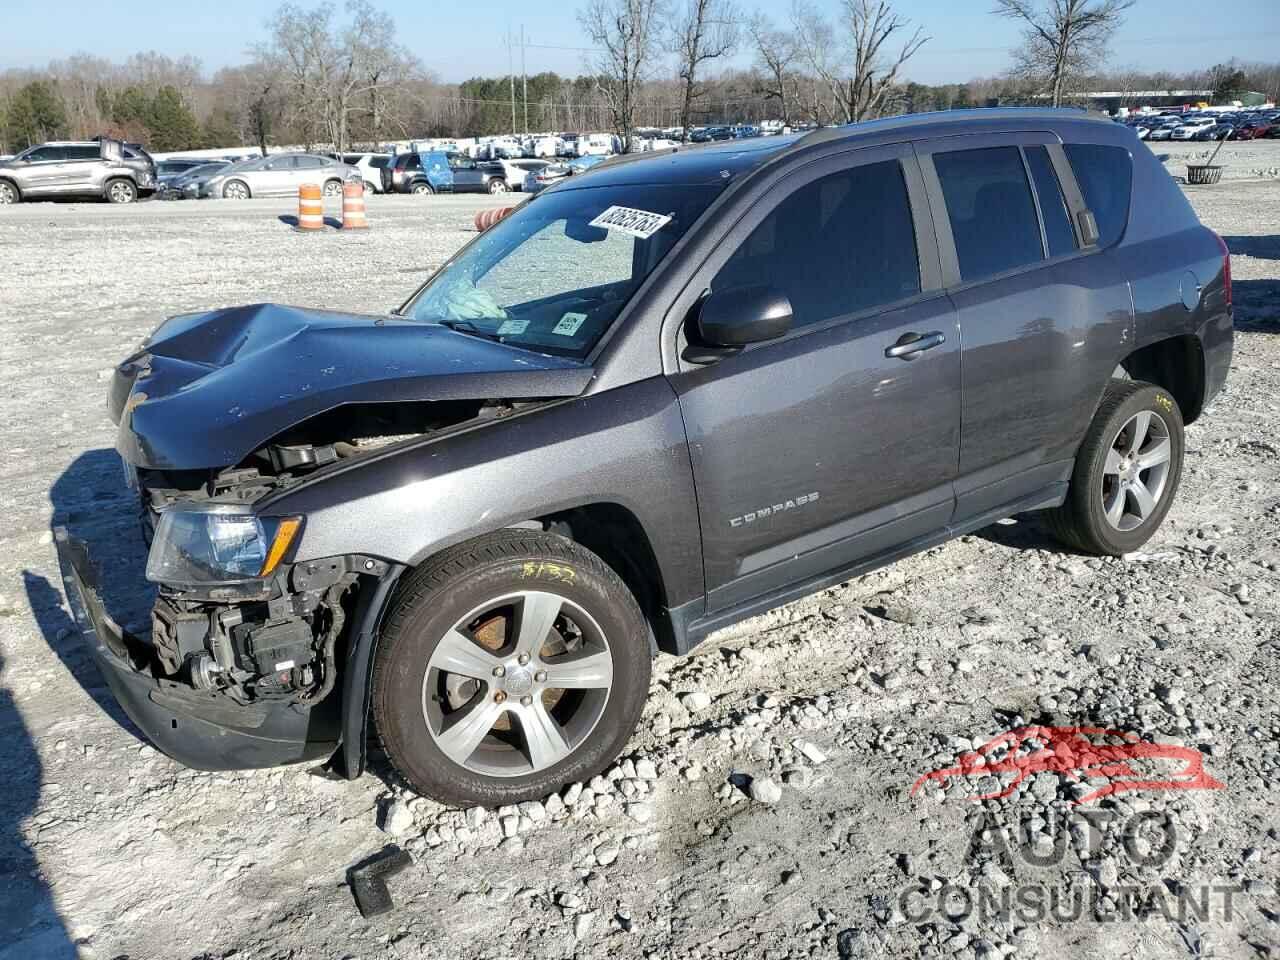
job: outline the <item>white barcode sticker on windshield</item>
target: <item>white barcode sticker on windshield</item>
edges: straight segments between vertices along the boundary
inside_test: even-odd
[[[552,330],[552,334],[571,337],[575,335],[587,319],[587,315],[582,313],[570,312],[566,312],[557,324]]]
[[[590,222],[591,226],[602,227],[609,230],[616,230],[641,239],[648,239],[672,219],[671,215],[662,215],[638,209],[624,207],[615,205],[608,208]]]
[[[529,321],[525,319],[506,319],[498,328],[496,332],[498,336],[513,335],[523,334],[529,325]]]

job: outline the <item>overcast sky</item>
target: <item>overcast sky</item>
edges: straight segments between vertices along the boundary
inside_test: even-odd
[[[34,67],[80,51],[118,60],[138,51],[153,50],[175,57],[187,54],[199,57],[208,72],[243,61],[247,47],[264,35],[264,23],[276,5],[272,0],[201,0],[150,7],[122,0],[59,0],[54,7],[39,3],[5,4],[0,33],[0,67]],[[526,66],[530,74],[547,69],[571,76],[588,70],[588,42],[577,25],[575,0],[541,3],[494,0],[471,4],[454,0],[412,0],[396,3],[374,0],[374,5],[392,12],[404,43],[445,81],[506,73],[508,52],[504,40],[508,30],[517,35],[524,25]],[[1198,69],[1231,58],[1274,61],[1280,58],[1280,0],[1138,0],[1113,48],[1112,66],[1148,71]],[[1007,50],[1019,38],[1015,24],[990,15],[988,0],[899,0],[898,9],[922,25],[932,38],[908,65],[907,78],[924,83],[958,82],[1003,71],[1009,63]],[[782,21],[790,4],[743,2],[744,9],[765,9]],[[839,0],[818,0],[819,6],[833,13]],[[751,58],[741,54],[735,62],[745,66]],[[515,52],[515,70],[519,72],[519,49]],[[118,6],[121,16],[109,15]]]

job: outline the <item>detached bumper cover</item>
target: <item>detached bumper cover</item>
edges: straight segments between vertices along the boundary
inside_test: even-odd
[[[107,613],[99,596],[96,573],[84,544],[71,538],[64,529],[58,528],[55,538],[67,599],[87,641],[99,669],[124,711],[158,749],[184,765],[204,771],[268,767],[328,757],[338,746],[339,712],[335,695],[310,710],[278,702],[241,706],[228,698],[155,677],[150,667],[152,657],[148,645],[124,632]]]

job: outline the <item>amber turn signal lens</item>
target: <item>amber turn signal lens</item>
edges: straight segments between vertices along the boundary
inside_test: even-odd
[[[259,575],[264,578],[271,575],[285,555],[301,525],[301,518],[285,518],[279,522],[270,550],[266,557]]]

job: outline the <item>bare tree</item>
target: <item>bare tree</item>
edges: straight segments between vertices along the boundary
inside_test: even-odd
[[[662,0],[591,0],[579,14],[580,24],[598,50],[594,66],[598,75],[597,86],[608,107],[616,133],[622,138],[624,151],[630,149],[639,89],[651,69],[659,38],[659,16],[663,9]]]
[[[792,18],[798,44],[810,68],[826,86],[831,97],[831,113],[838,121],[851,122],[875,117],[883,114],[902,67],[929,39],[918,26],[910,31],[910,21],[896,14],[888,0],[842,0],[838,29],[834,28],[805,0],[795,0]],[[888,48],[900,38],[903,42],[894,51]]]
[[[762,13],[757,12],[751,19],[748,26],[757,64],[766,79],[759,91],[766,100],[776,99],[779,104],[782,122],[785,126],[790,124],[788,82],[795,61],[799,55],[794,34],[776,28],[772,21]]]
[[[682,88],[680,123],[682,130],[681,140],[688,140],[693,103],[707,91],[698,82],[699,73],[707,63],[735,53],[739,40],[738,13],[731,0],[683,0],[683,8],[679,10],[671,28],[671,44],[677,58],[677,72]]]
[[[1024,23],[1023,44],[1015,53],[1015,71],[1041,82],[1054,107],[1060,106],[1071,82],[1086,73],[1103,59],[1110,38],[1123,21],[1123,15],[1133,4],[1135,0],[997,0],[993,13]]]

